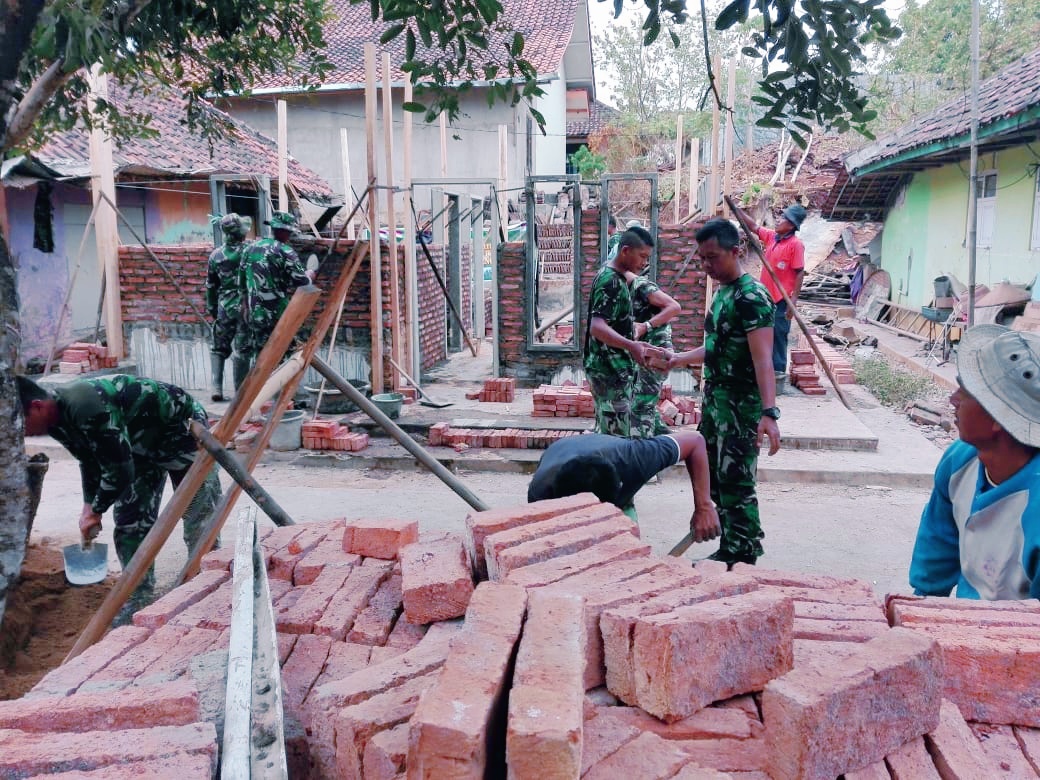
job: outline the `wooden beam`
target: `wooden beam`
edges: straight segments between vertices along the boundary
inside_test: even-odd
[[[397,362],[403,361],[401,331],[403,321],[400,297],[400,267],[397,249],[395,199],[393,166],[394,156],[393,133],[393,111],[389,53],[384,52],[382,56],[382,83],[383,111],[382,116],[386,173],[386,200],[388,231],[388,251],[390,271],[391,353]],[[391,387],[396,391],[401,387],[401,379],[399,373],[391,367]]]
[[[348,136],[347,128],[340,128],[340,139],[342,172],[344,184],[344,201],[345,207],[349,209],[353,207],[356,201],[354,197],[352,186],[349,155]],[[352,218],[348,223],[346,233],[348,240],[355,240],[355,230]]]
[[[377,197],[370,196],[368,201],[370,239],[374,249],[370,254],[370,276],[371,384],[373,393],[384,392],[383,349],[382,268],[380,230]],[[379,178],[375,146],[375,120],[377,112],[376,77],[376,46],[372,42],[364,45],[366,81],[365,93],[366,149],[368,181]]]
[[[288,188],[288,173],[287,124],[287,104],[285,100],[278,99],[277,104],[277,132],[278,166],[278,183],[279,211],[289,211]]]
[[[421,373],[421,345],[419,323],[419,305],[415,226],[413,216],[414,209],[412,185],[413,143],[413,114],[409,111],[403,111],[403,182],[405,203],[404,207],[405,271],[407,298],[408,365],[415,377]],[[413,95],[413,87],[410,74],[406,74],[404,86],[404,103],[411,103]]]
[[[249,510],[243,510],[239,520],[232,573],[232,603],[229,633],[229,643],[223,736],[221,756],[221,777],[230,780],[249,780],[251,763],[252,667],[254,648],[254,575],[253,551],[256,535],[255,521]]]
[[[715,216],[717,212],[719,195],[719,166],[720,156],[719,152],[720,120],[720,110],[717,100],[713,99],[712,104],[711,166],[708,202],[704,207],[705,213],[710,217]],[[717,85],[721,69],[721,57],[717,54],[713,59],[712,69]]]
[[[680,219],[680,201],[682,177],[683,135],[683,115],[680,113],[677,118],[676,140],[675,151],[675,191],[673,201],[673,222],[678,223]]]
[[[498,187],[497,198],[500,215],[500,228],[504,237],[508,235],[508,201],[506,190],[508,179],[508,138],[506,125],[500,124],[498,128],[499,144]]]
[[[695,138],[691,140],[691,161],[690,166],[688,212],[687,217],[690,217],[697,212],[699,195],[699,170],[700,138]]]
[[[729,59],[728,76],[727,103],[728,110],[725,133],[723,193],[731,193],[735,128],[736,74],[736,58]],[[731,216],[728,212],[726,216]]]

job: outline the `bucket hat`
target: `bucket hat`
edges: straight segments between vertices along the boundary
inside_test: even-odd
[[[999,424],[1017,441],[1030,447],[1040,447],[1040,334],[1015,331],[1003,326],[986,324],[975,326],[964,332],[958,348],[957,366],[961,384],[966,392],[972,395],[993,419]]]
[[[784,217],[788,221],[794,226],[795,230],[799,229],[807,216],[807,212],[804,207],[796,203],[784,208],[781,213]]]
[[[264,223],[268,225],[273,229],[283,229],[298,233],[298,220],[291,212],[277,211],[272,214],[272,217]]]

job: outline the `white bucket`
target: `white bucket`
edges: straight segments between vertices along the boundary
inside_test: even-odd
[[[275,451],[290,451],[299,449],[302,444],[302,426],[305,419],[305,410],[288,410],[283,414],[268,443],[268,448]]]

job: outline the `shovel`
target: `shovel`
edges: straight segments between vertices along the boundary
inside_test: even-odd
[[[433,408],[444,408],[453,405],[453,402],[438,402],[434,400],[422,389],[420,385],[405,372],[392,358],[388,358],[389,362],[401,375],[417,392],[420,396],[419,404]]]
[[[89,541],[68,545],[63,548],[65,575],[69,583],[73,585],[86,585],[99,583],[108,575],[108,544]]]

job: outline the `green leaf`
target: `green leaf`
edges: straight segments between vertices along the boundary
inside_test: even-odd
[[[715,30],[727,30],[735,24],[744,22],[747,20],[750,7],[750,0],[734,0],[730,4],[723,9],[716,18],[715,25]]]
[[[379,39],[380,44],[384,45],[395,39],[398,35],[406,29],[406,23],[399,23],[387,28],[381,35]]]
[[[509,49],[510,55],[515,58],[521,56],[524,48],[524,39],[522,33],[516,32],[513,37],[512,43]]]
[[[428,108],[422,103],[412,101],[402,103],[402,109],[409,112],[416,113],[424,113]]]

